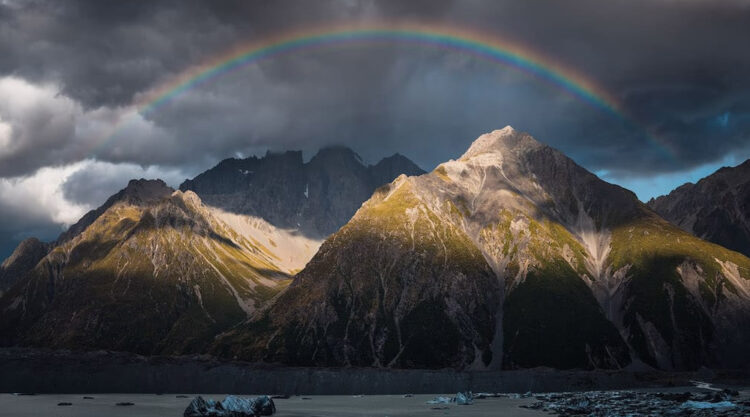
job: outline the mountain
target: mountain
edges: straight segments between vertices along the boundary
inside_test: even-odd
[[[396,154],[372,166],[365,166],[351,150],[340,148],[323,150],[305,165],[299,152],[271,154],[264,158],[225,161],[183,185],[183,191],[175,191],[159,180],[134,180],[99,207],[86,214],[50,245],[34,239],[26,240],[0,268],[0,291],[8,290],[0,298],[0,345],[28,345],[54,348],[123,350],[144,354],[202,353],[215,335],[243,321],[272,300],[316,253],[322,240],[310,232],[323,233],[346,221],[378,185],[391,182],[402,168],[410,172],[423,172],[406,158]],[[205,203],[191,188],[198,190],[213,205]],[[306,234],[294,221],[299,221],[308,226]]]
[[[342,227],[376,188],[391,181],[400,174],[419,175],[425,172],[409,160],[398,154],[382,160],[375,165],[365,165],[357,154],[348,148],[334,147],[320,150],[309,162],[304,163],[301,151],[291,151],[283,153],[267,153],[264,158],[230,159],[224,160],[215,167],[180,185],[182,191],[191,190],[200,196],[206,204],[234,213],[263,218],[276,227],[299,230],[306,235],[315,238],[324,238]]]
[[[556,150],[508,127],[480,136],[459,160],[445,162],[426,175],[402,177],[378,189],[345,226],[325,240],[318,252],[281,295],[246,322],[221,335],[210,349],[215,355],[296,365],[498,369],[544,366],[559,368],[618,368],[647,365],[663,369],[694,369],[701,366],[748,366],[746,352],[750,345],[750,329],[743,325],[750,317],[750,258],[699,239],[668,223],[639,201],[632,192],[603,181]]]
[[[44,243],[35,238],[28,238],[20,243],[14,251],[0,266],[0,296],[19,280],[39,262],[49,251],[49,244]]]
[[[702,179],[695,184],[689,183],[682,185],[665,196],[650,200],[647,204],[655,211],[684,230],[704,239],[750,256],[750,159],[736,167],[730,168],[725,167]]]
[[[317,247],[318,242],[277,230],[261,220],[241,217],[205,206],[194,192],[174,191],[159,180],[134,180],[101,207],[89,213],[60,238],[57,245],[0,299],[0,344],[41,346],[55,348],[124,350],[145,354],[168,354],[201,351],[216,334],[245,319],[287,285],[291,273],[302,267]]]

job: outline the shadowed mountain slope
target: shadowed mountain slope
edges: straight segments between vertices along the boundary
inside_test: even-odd
[[[750,256],[750,159],[737,167],[723,168],[693,184],[689,183],[682,185],[668,194],[649,201],[648,205],[663,217],[686,231],[704,239]]]
[[[0,295],[12,286],[38,263],[49,251],[51,245],[40,241],[35,238],[28,238],[20,243],[14,251],[0,266]]]

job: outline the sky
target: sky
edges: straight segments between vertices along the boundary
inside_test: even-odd
[[[198,1],[0,0],[0,258],[4,258],[21,239],[34,235],[48,241],[134,178],[162,178],[173,187],[225,158],[263,154],[268,150],[300,149],[309,157],[324,145],[348,145],[371,163],[398,151],[427,169],[459,155],[482,133],[510,125],[563,152],[604,179],[633,190],[643,200],[666,193],[685,182],[693,182],[723,166],[739,164],[750,156],[750,2],[743,0],[580,0],[573,2],[530,0],[426,0],[398,1],[354,0]],[[450,27],[518,45],[557,67],[576,73],[616,103],[616,114],[517,68],[457,50],[399,41],[359,42],[304,48],[253,62],[208,80],[143,113],[140,106],[182,77],[239,47],[308,28],[388,24],[406,21],[429,27]]]

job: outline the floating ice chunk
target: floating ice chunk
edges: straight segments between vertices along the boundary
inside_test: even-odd
[[[450,397],[438,396],[433,399],[426,402],[428,404],[447,404],[452,402],[452,400]]]
[[[464,393],[458,392],[455,398],[455,401],[457,405],[471,405],[473,401],[473,397],[471,391]]]
[[[444,404],[455,403],[458,405],[471,405],[473,402],[473,396],[471,390],[463,393],[461,392],[457,393],[455,397],[448,397],[440,396],[436,397],[432,400],[427,401],[427,404]]]
[[[736,406],[735,404],[729,401],[723,401],[714,403],[710,402],[689,400],[682,404],[683,408],[708,409],[732,408]]]
[[[192,400],[184,412],[184,417],[243,417],[266,416],[274,414],[276,410],[273,400],[267,396],[263,396],[249,399],[232,396],[228,396],[221,402],[209,399],[205,400],[199,396]]]

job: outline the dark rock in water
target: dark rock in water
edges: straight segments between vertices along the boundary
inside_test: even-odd
[[[726,389],[722,390],[722,394],[726,397],[724,398],[733,397],[739,396],[739,391],[730,389],[728,388],[724,388]]]
[[[210,399],[206,400],[198,395],[187,407],[183,415],[185,417],[245,417],[268,416],[273,415],[276,411],[275,405],[272,399],[268,396],[246,399],[233,396],[227,396],[224,400],[220,402]]]
[[[120,402],[115,404],[117,405],[115,406],[132,406],[135,404],[131,402]]]
[[[94,399],[94,397],[88,396],[83,396],[85,397],[81,397],[85,400],[90,400]]]
[[[61,402],[56,405],[60,406],[72,406],[72,403],[68,402]]]
[[[519,407],[522,408],[537,410],[537,409],[541,409],[544,407],[544,403],[542,401],[539,401],[529,404],[520,405]]]

